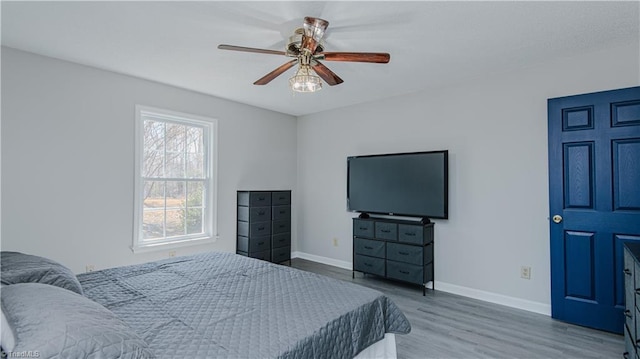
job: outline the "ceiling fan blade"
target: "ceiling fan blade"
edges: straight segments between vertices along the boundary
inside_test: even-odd
[[[264,49],[262,49],[246,47],[231,45],[221,44],[222,45],[218,45],[218,49],[227,50],[247,52],[255,53],[270,54],[281,55],[285,55],[287,54],[283,51]]]
[[[386,53],[372,53],[350,52],[323,52],[318,54],[320,59],[323,59],[327,61],[335,61],[356,62],[379,63],[388,63],[390,59],[390,54]]]
[[[331,86],[337,85],[343,83],[344,81],[332,71],[323,64],[316,60],[313,60],[312,65],[313,70],[328,84]]]
[[[292,67],[296,64],[298,60],[294,59],[282,65],[266,75],[255,82],[254,81],[254,85],[265,85]]]

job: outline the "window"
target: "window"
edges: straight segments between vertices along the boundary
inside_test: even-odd
[[[215,195],[216,151],[216,120],[145,107],[136,106],[136,133],[135,196],[134,251],[153,248],[165,248],[169,245],[197,244],[214,239],[215,227]]]

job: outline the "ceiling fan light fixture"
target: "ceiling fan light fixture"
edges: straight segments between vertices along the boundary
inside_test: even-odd
[[[320,78],[313,73],[308,65],[301,65],[294,76],[292,76],[289,80],[290,87],[292,91],[297,92],[307,93],[314,92],[318,91],[322,89],[322,82]]]
[[[319,41],[323,38],[325,32],[329,24],[329,22],[323,19],[311,17],[305,17],[303,25],[304,33],[307,37],[313,38],[314,40]]]
[[[309,17],[305,17],[303,25],[303,37],[301,46],[301,50],[309,55],[315,53],[318,45],[322,39],[329,24],[329,22],[325,20],[319,18]]]

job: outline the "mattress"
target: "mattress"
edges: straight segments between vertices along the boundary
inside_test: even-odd
[[[411,327],[406,317],[394,303],[381,292],[324,276],[229,253],[210,252],[137,265],[109,269],[78,275],[85,296],[105,306],[135,330],[149,345],[157,358],[352,358],[369,346],[383,339],[386,333],[403,334],[410,332]]]

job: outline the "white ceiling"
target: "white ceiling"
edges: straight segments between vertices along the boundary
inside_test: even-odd
[[[303,115],[428,89],[435,89],[475,78],[534,65],[552,58],[572,56],[621,44],[637,43],[640,38],[640,3],[636,1],[618,2],[427,2],[365,1],[293,2],[15,2],[2,1],[2,45],[22,50],[127,74],[293,115]],[[217,50],[218,43],[281,50],[295,28],[300,27],[304,16],[320,17],[330,22],[325,44],[326,51],[387,52],[392,56],[389,64],[324,62],[346,82],[312,94],[293,94],[287,87],[293,68],[265,86],[254,86],[253,82],[290,59],[283,56]]]

